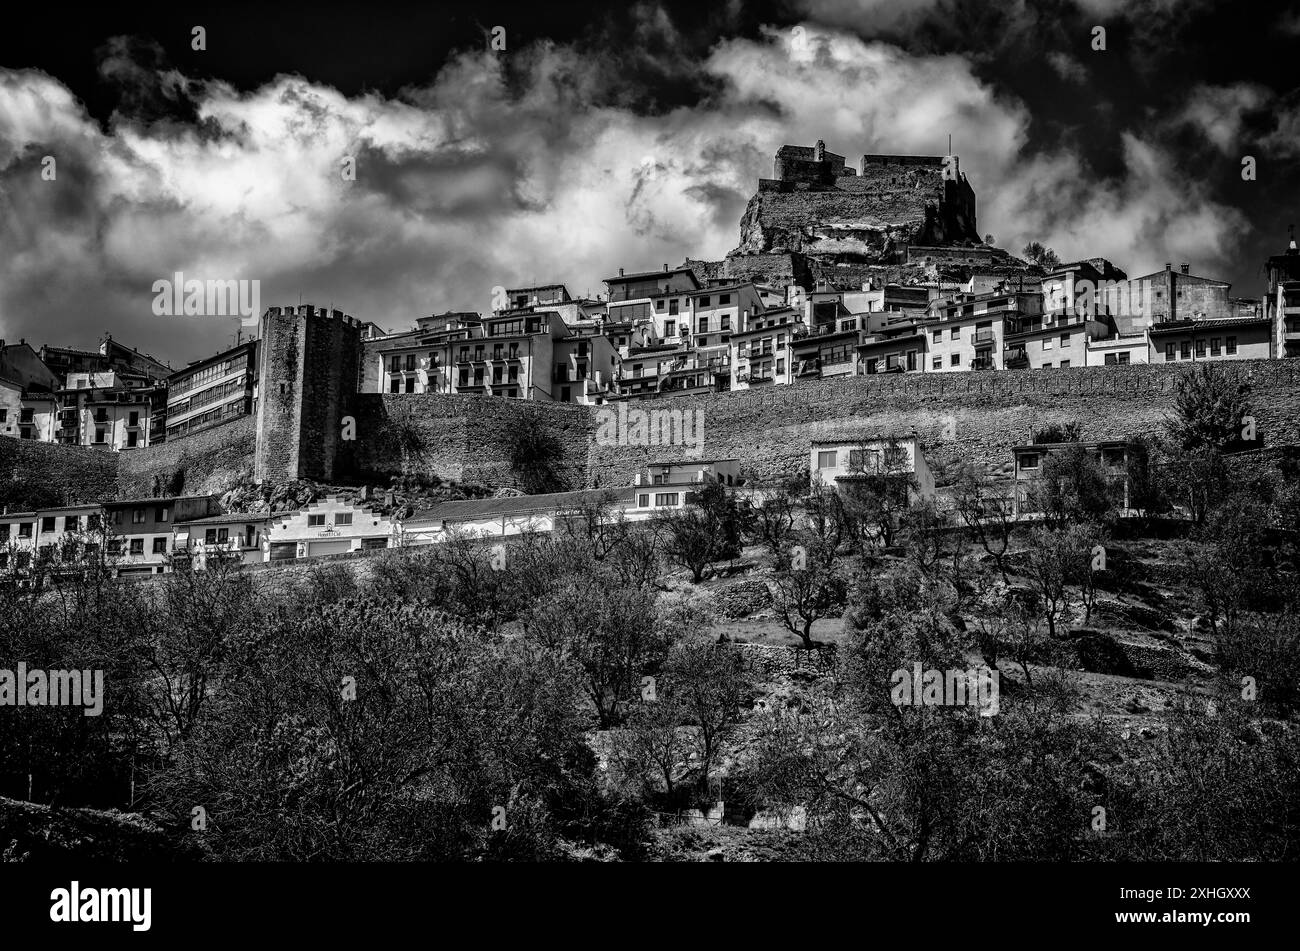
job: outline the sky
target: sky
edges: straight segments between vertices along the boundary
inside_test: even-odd
[[[976,193],[979,230],[1013,252],[1037,240],[1066,260],[1105,256],[1133,276],[1187,262],[1193,273],[1230,281],[1240,297],[1263,293],[1263,258],[1285,247],[1291,222],[1300,223],[1300,3],[1199,0],[794,0],[695,2],[496,4],[486,1],[460,6],[186,4],[70,14],[57,7],[0,36],[0,338],[93,349],[105,333],[178,366],[232,345],[239,318],[155,314],[155,281],[258,280],[261,305],[315,303],[397,330],[432,312],[491,309],[493,287],[562,282],[575,294],[603,294],[602,277],[696,258],[719,259],[738,244],[740,215],[780,145],[824,142],[855,165],[863,153],[944,154],[949,136]],[[1255,178],[1242,179],[1246,156],[1254,158]]]

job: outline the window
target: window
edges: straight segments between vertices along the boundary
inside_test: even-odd
[[[106,431],[104,427],[96,427],[95,436],[95,444],[102,444],[106,443]]]
[[[1071,333],[1062,333],[1060,336],[1060,347],[1065,348],[1070,345]]]
[[[933,329],[932,332],[932,342],[937,343],[941,342],[942,338],[942,333],[941,329]]]
[[[664,337],[672,337],[677,335],[677,323],[674,321],[669,321],[665,323]]]
[[[674,299],[669,302],[669,307],[668,314],[671,316],[677,316],[680,312],[680,303],[678,299]]]
[[[133,524],[143,524],[145,520],[146,509],[142,508],[136,508],[132,510],[132,520]]]
[[[950,366],[960,366],[960,354],[956,353],[950,354]]]
[[[1172,342],[1167,342],[1165,349],[1165,361],[1174,361],[1176,357],[1176,345]]]
[[[1040,455],[1036,453],[1028,453],[1021,456],[1020,467],[1025,470],[1038,469],[1040,464]]]
[[[1216,356],[1220,355],[1221,347],[1221,338],[1214,337],[1210,339],[1210,351],[1211,355]]]
[[[727,314],[722,314],[720,320],[721,324],[719,328],[723,331],[729,331],[730,327],[731,315]]]
[[[1130,362],[1130,352],[1126,351],[1118,354],[1117,359],[1118,364],[1123,365],[1128,365]]]
[[[416,356],[413,354],[408,354],[405,358],[405,370],[408,372],[413,372],[416,368]]]
[[[960,328],[956,327],[952,327],[950,334],[950,340],[960,340]]]
[[[351,525],[353,518],[353,514],[349,512],[350,513],[336,513],[334,521],[336,526]]]
[[[8,544],[10,537],[10,526],[7,524],[0,524],[0,545]]]
[[[1190,341],[1181,341],[1180,346],[1180,355],[1182,359],[1189,359],[1191,354],[1191,345]]]
[[[229,529],[224,527],[217,530],[217,540],[219,544],[225,544],[229,539]]]
[[[210,528],[205,531],[205,544],[212,545],[216,543],[216,528]]]
[[[776,361],[776,374],[784,374],[785,370],[785,358],[778,358]]]
[[[141,538],[130,539],[129,546],[129,554],[133,556],[143,555],[144,551],[144,540]]]
[[[825,469],[836,467],[837,455],[836,451],[833,450],[829,451],[818,451],[818,469]]]
[[[1041,343],[1041,349],[1045,351],[1053,348],[1053,341],[1049,338],[1044,338]]]
[[[710,306],[710,296],[704,296],[699,298],[697,302],[697,306],[702,307],[706,307]]]
[[[723,306],[729,304],[731,301],[731,294],[720,294],[718,298],[718,306]]]
[[[410,394],[415,392],[415,380],[413,377],[405,379],[404,393]]]
[[[325,524],[325,514],[308,514],[308,527],[323,527]]]
[[[655,498],[655,502],[656,506],[676,506],[679,502],[679,493],[656,493]]]
[[[642,493],[638,495],[638,507],[649,507],[649,499],[650,497],[648,493]]]
[[[152,544],[152,554],[165,554],[167,550],[167,539],[164,537],[154,538]]]
[[[392,355],[390,362],[390,372],[395,373],[401,372],[401,355]]]
[[[168,522],[170,518],[170,508],[163,506],[165,507],[158,507],[155,512],[155,519],[157,522],[164,523]]]
[[[33,527],[34,523],[29,522],[19,523],[18,538],[31,538],[33,533]]]
[[[127,433],[127,440],[126,444],[127,448],[133,448],[137,447],[139,434],[135,431],[131,431]]]
[[[1226,339],[1226,354],[1235,354],[1237,351],[1237,338],[1234,336],[1228,336]]]
[[[666,301],[662,299],[656,301],[655,306],[656,311],[665,311]]]
[[[940,370],[942,366],[942,358],[938,356],[934,356],[932,363],[932,368],[935,370]]]
[[[65,532],[78,532],[80,529],[80,521],[79,516],[67,516],[65,519]]]
[[[1063,360],[1059,362],[1061,368],[1069,368],[1070,364],[1070,360]]]
[[[1203,358],[1206,354],[1206,341],[1203,339],[1197,339],[1195,342],[1195,353],[1198,358]]]
[[[41,533],[53,533],[56,529],[56,521],[55,517],[43,517],[41,520]]]
[[[390,393],[396,394],[401,392],[401,380],[397,377],[392,377],[390,384]]]

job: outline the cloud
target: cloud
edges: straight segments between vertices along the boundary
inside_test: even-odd
[[[477,52],[453,56],[430,84],[389,97],[371,93],[351,97],[301,76],[281,75],[253,90],[118,63],[112,75],[150,91],[101,129],[57,79],[33,71],[0,71],[0,335],[86,347],[103,332],[181,363],[228,345],[236,320],[153,317],[151,284],[179,270],[194,279],[260,279],[262,305],[313,301],[395,329],[409,327],[417,316],[447,309],[487,310],[493,286],[563,281],[576,293],[603,293],[601,279],[616,268],[651,269],[689,257],[718,258],[737,245],[740,214],[780,144],[825,142],[854,161],[864,152],[941,154],[950,135],[979,196],[981,232],[993,232],[1011,249],[1039,239],[1067,258],[1105,254],[1126,267],[1176,256],[1209,264],[1226,256],[1241,221],[1187,184],[1165,151],[1133,134],[1123,136],[1123,173],[1100,181],[1068,151],[1032,151],[1027,108],[978,79],[966,56],[918,54],[809,23],[798,44],[789,28],[721,40],[696,58],[686,81],[709,92],[690,106],[646,102],[607,81],[620,55],[541,42],[503,57]],[[57,155],[58,181],[40,180],[39,157]],[[348,155],[356,161],[356,181],[345,181],[339,170]],[[663,68],[678,76],[686,67],[675,58]]]
[[[1076,59],[1068,54],[1053,50],[1046,55],[1047,62],[1058,75],[1064,80],[1076,83],[1084,83],[1087,78],[1087,72],[1081,63]]]
[[[1244,145],[1242,133],[1244,114],[1262,107],[1273,96],[1267,89],[1253,84],[1242,83],[1229,86],[1200,85],[1192,90],[1183,109],[1177,115],[1175,121],[1193,127],[1224,154],[1242,154]]]

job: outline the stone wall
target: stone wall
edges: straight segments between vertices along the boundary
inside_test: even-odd
[[[62,504],[67,493],[67,502],[87,502],[116,497],[119,453],[79,446],[68,446],[0,436],[0,495],[11,510],[26,510],[41,504]]]
[[[385,394],[360,396],[356,405],[358,427],[354,471],[358,477],[371,478],[401,474],[435,476],[443,479],[519,488],[519,478],[510,466],[512,438],[519,427],[533,427],[552,437],[558,450],[554,468],[562,489],[579,489],[588,486],[587,457],[595,423],[593,408],[575,404],[531,402],[476,395],[412,394]]]
[[[658,400],[642,404],[646,408],[704,411],[704,458],[739,458],[750,478],[806,471],[811,440],[917,433],[940,486],[954,474],[956,463],[967,457],[999,477],[1011,473],[1011,447],[1029,442],[1032,430],[1050,423],[1080,422],[1085,439],[1105,439],[1159,433],[1174,402],[1179,366],[1134,365],[1013,372],[858,376],[719,394]],[[1300,361],[1239,361],[1232,366],[1250,373],[1254,387],[1253,403],[1260,436],[1265,445],[1300,443]],[[592,440],[587,466],[591,478],[601,485],[627,484],[638,467],[651,459],[688,459],[683,447],[601,445]]]
[[[116,488],[118,497],[124,498],[166,495],[218,494],[250,475],[256,448],[256,426],[254,417],[242,416],[224,424],[187,437],[145,448],[117,454]]]

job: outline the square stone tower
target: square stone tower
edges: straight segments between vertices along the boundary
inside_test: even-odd
[[[279,482],[297,479],[333,481],[340,460],[344,417],[352,415],[360,379],[362,359],[361,322],[340,312],[302,304],[295,307],[269,307],[259,321],[257,435],[254,474],[258,482]]]

